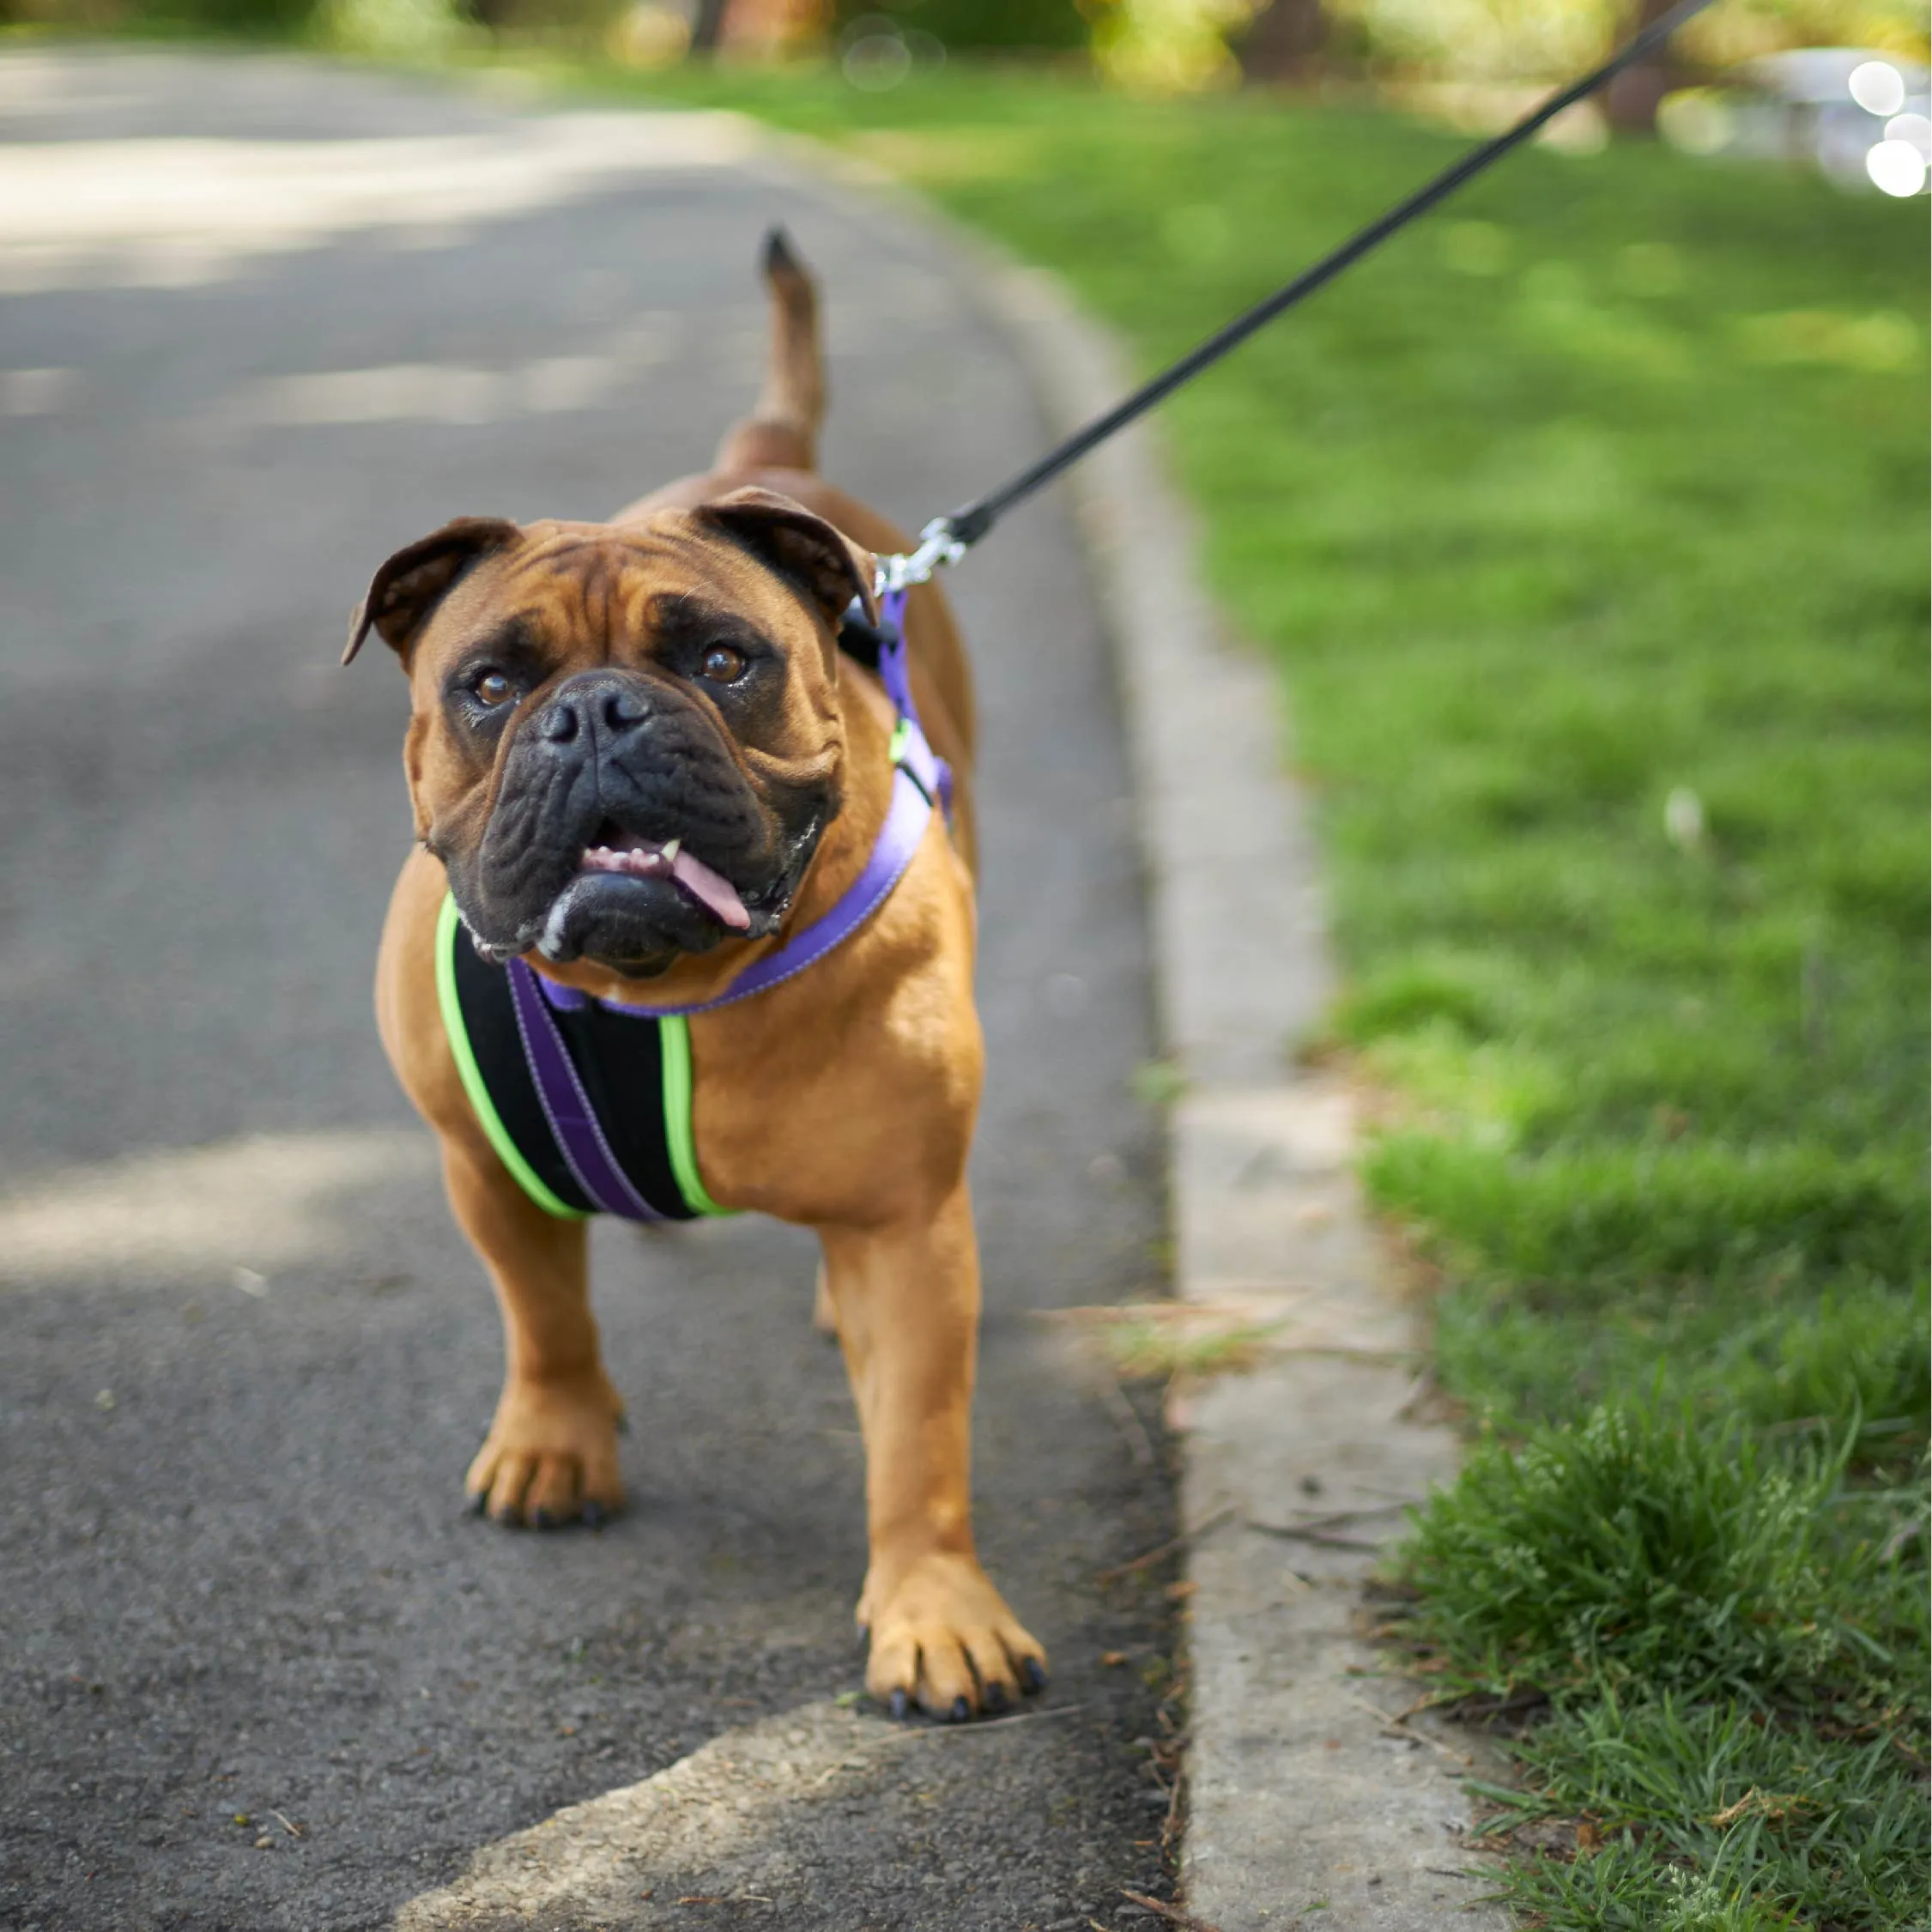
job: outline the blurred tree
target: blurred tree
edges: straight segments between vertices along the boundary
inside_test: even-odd
[[[1672,44],[1702,65],[1718,69],[1758,55],[1809,45],[1867,46],[1925,63],[1928,58],[1928,10],[1924,0],[1729,0],[1695,20]]]
[[[1639,14],[1635,0],[1324,0],[1335,37],[1345,35],[1373,70],[1434,81],[1544,84],[1568,77],[1601,58],[1633,28]],[[1806,45],[1865,45],[1923,61],[1928,45],[1925,0],[1726,0],[1692,21],[1671,43],[1671,59],[1687,68],[1717,70],[1758,55]]]
[[[709,56],[716,51],[722,36],[730,0],[696,0],[692,22],[688,51],[694,56]]]
[[[312,25],[327,43],[348,51],[385,58],[430,58],[447,51],[463,30],[451,0],[324,0],[312,10]],[[500,9],[495,21],[485,22],[494,28],[503,18]],[[197,0],[204,9],[209,0]]]
[[[1330,27],[1323,0],[1268,0],[1235,42],[1234,51],[1244,75],[1251,79],[1271,82],[1290,82],[1309,79],[1318,65]]]
[[[1103,74],[1117,83],[1143,91],[1178,93],[1233,84],[1240,72],[1227,43],[1257,10],[1257,0],[1115,0],[1095,17],[1093,51]]]
[[[252,37],[280,38],[304,32],[319,11],[316,0],[133,0],[133,4],[106,14],[113,25],[138,26],[144,30],[186,31]],[[106,10],[84,3],[51,12],[53,21],[70,20],[84,27],[98,26]],[[49,19],[48,12],[35,9],[36,18]]]
[[[1338,24],[1348,27],[1369,65],[1374,70],[1438,80],[1494,82],[1540,82],[1575,72],[1607,51],[1626,8],[1627,0],[1329,0],[1329,11]]]
[[[1089,34],[1089,21],[1074,0],[835,0],[832,25],[836,34],[867,18],[887,18],[902,29],[932,34],[950,51],[1057,51],[1085,46]]]
[[[1674,39],[1646,58],[1625,68],[1611,79],[1604,92],[1603,105],[1611,125],[1621,133],[1655,134],[1658,106],[1665,95],[1690,79],[1676,49]],[[1647,27],[1667,13],[1675,0],[1642,0],[1624,27],[1625,38]]]

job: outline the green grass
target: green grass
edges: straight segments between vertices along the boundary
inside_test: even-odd
[[[1598,1408],[1578,1426],[1549,1426],[1517,1450],[1492,1436],[1476,1445],[1456,1487],[1424,1513],[1402,1566],[1417,1596],[1421,1662],[1451,1697],[1506,1709],[1539,1693],[1548,1706],[1520,1747],[1524,1777],[1517,1788],[1475,1787],[1493,1808],[1486,1828],[1504,1844],[1555,1822],[1580,1856],[1517,1865],[1510,1893],[1552,1926],[1773,1929],[1795,1925],[1874,1931],[1923,1924],[1927,1892],[1924,1731],[1928,1647],[1923,1482],[1895,1493],[1846,1484],[1852,1435],[1783,1452],[1738,1423],[1718,1428],[1655,1403]]]
[[[1439,1375],[1479,1436],[1464,1476],[1422,1515],[1408,1554],[1413,1634],[1451,1695],[1544,1700],[1497,1829],[1568,1820],[1580,1851],[1522,1856],[1507,1883],[1533,1922],[1555,1928],[1880,1928],[1926,1923],[1924,1540],[1905,1491],[1927,1430],[1926,238],[1922,207],[1844,198],[1808,174],[1708,166],[1633,145],[1590,159],[1526,151],[1168,405],[1162,422],[1206,531],[1204,567],[1224,608],[1282,668],[1296,765],[1319,810],[1348,990],[1322,1048],[1345,1051],[1387,1100],[1366,1178],[1438,1280]],[[737,106],[860,150],[1069,282],[1154,367],[1457,153],[1455,138],[1372,112],[1245,99],[1136,103],[1051,76],[954,70],[869,97],[822,75],[731,73],[607,85]]]
[[[1903,1650],[1893,1624],[1911,1621],[1891,1586],[1899,1565],[1874,1557],[1899,1527],[1871,1498],[1844,1493],[1843,1451],[1778,1457],[1738,1429],[1699,1428],[1654,1409],[1600,1408],[1578,1426],[1544,1430],[1519,1451],[1491,1438],[1476,1446],[1450,1505],[1427,1512],[1403,1560],[1407,1578],[1430,1601],[1430,1625],[1454,1671],[1474,1691],[1505,1697],[1528,1683],[1554,1697],[1576,1690],[1802,1705],[1835,1696],[1857,1703],[1881,1675],[1923,1651],[1923,1631]],[[1857,1591],[1842,1589],[1846,1572],[1856,1572]]]

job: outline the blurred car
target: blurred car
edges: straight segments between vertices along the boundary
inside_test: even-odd
[[[1926,192],[1932,176],[1932,110],[1927,68],[1893,54],[1859,48],[1807,48],[1759,58],[1741,66],[1718,85],[1681,90],[1667,97],[1658,110],[1658,129],[1675,146],[1696,154],[1810,160],[1840,187],[1905,197]]]

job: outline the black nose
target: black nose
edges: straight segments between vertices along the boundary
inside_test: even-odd
[[[573,677],[561,686],[533,722],[540,737],[560,745],[584,737],[621,738],[638,730],[653,715],[651,694],[637,680],[596,671]]]

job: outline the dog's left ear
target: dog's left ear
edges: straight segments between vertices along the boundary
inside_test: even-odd
[[[693,514],[729,536],[780,573],[802,584],[835,630],[855,598],[869,623],[876,623],[879,614],[874,588],[876,564],[872,554],[845,536],[834,526],[790,498],[761,488],[746,488],[697,507]]]
[[[353,662],[371,628],[403,657],[422,624],[462,574],[481,556],[517,541],[522,533],[515,523],[493,518],[460,518],[391,556],[378,570],[363,600],[353,613],[342,664]]]

